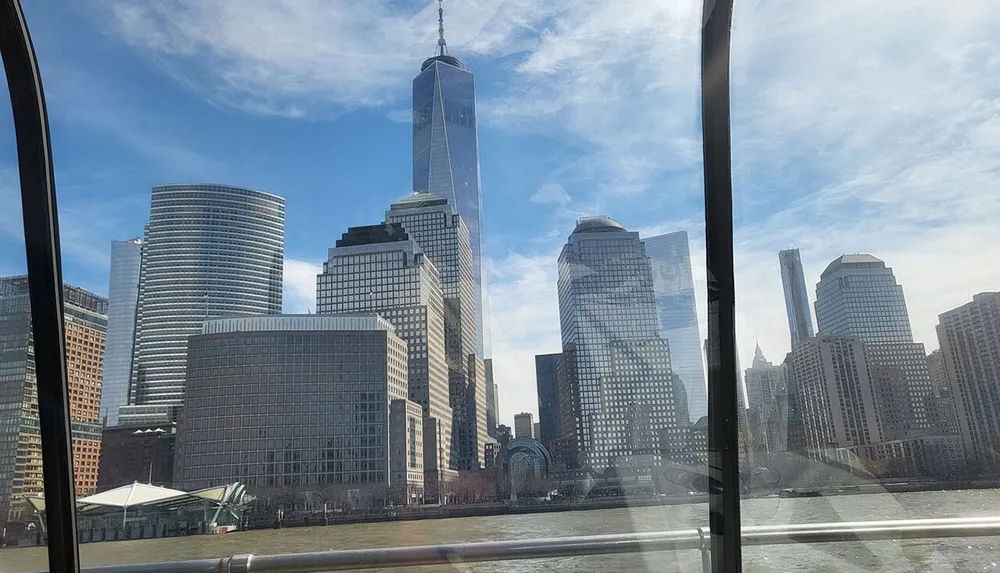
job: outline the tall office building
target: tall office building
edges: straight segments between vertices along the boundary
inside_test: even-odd
[[[450,479],[458,465],[452,450],[452,409],[450,405],[449,376],[445,345],[445,309],[437,270],[399,223],[384,223],[379,225],[350,228],[329,252],[321,274],[317,278],[317,314],[358,313],[376,313],[394,325],[397,335],[408,345],[408,398],[422,406],[424,418],[423,438],[425,501],[437,502],[445,479]]]
[[[755,349],[755,354],[751,367],[746,370],[744,379],[747,395],[747,408],[752,411],[766,408],[773,403],[783,384],[782,366],[774,364],[767,360],[758,344]]]
[[[445,352],[449,372],[450,402],[453,414],[453,432],[452,443],[460,470],[474,470],[482,467],[487,431],[487,383],[482,358],[477,352],[475,293],[472,270],[472,256],[467,229],[461,217],[454,213],[446,198],[426,192],[418,192],[407,198],[392,204],[385,214],[385,222],[392,224],[399,224],[438,271],[444,306]]]
[[[142,250],[141,240],[137,238],[129,241],[112,241],[108,297],[108,319],[107,342],[102,377],[101,421],[106,426],[117,426],[119,408],[128,403],[128,392],[131,374]]]
[[[285,209],[284,199],[272,194],[244,188],[211,184],[176,184],[155,186],[152,191],[150,216],[143,245],[129,404],[120,408],[119,423],[123,425],[173,421],[184,400],[187,338],[201,332],[203,321],[212,318],[239,315],[279,314],[281,310]]]
[[[388,321],[374,314],[338,315],[288,315],[215,319],[204,322],[203,333],[190,338],[188,354],[187,400],[179,425],[175,470],[178,486],[188,491],[238,481],[255,490],[280,487],[283,491],[329,491],[347,502],[369,508],[384,508],[388,489],[395,504],[419,503],[423,497],[423,475],[418,457],[422,416],[419,404],[407,400],[407,346]]]
[[[864,343],[873,381],[878,395],[884,435],[890,440],[931,433],[936,429],[928,412],[936,395],[929,373],[923,344],[913,342],[902,286],[897,284],[892,270],[882,261],[868,254],[854,254],[840,256],[825,269],[817,286],[816,308],[819,331],[827,334],[855,336]]]
[[[792,350],[801,341],[813,336],[814,331],[807,290],[799,250],[795,249],[780,250],[778,254]]]
[[[0,277],[0,527],[5,527],[8,521],[31,519],[30,514],[24,514],[26,496],[42,494],[44,488],[33,338],[27,276]],[[66,372],[69,389],[69,413],[72,424],[72,460],[76,495],[81,496],[93,494],[97,483],[101,436],[100,418],[101,378],[106,342],[108,302],[104,298],[77,287],[64,284],[64,331],[66,347]]]
[[[796,398],[801,409],[807,446],[819,458],[833,458],[835,449],[867,445],[883,441],[882,429],[877,409],[876,391],[870,373],[864,345],[857,337],[825,334],[821,329],[820,334],[801,342],[786,360],[790,384],[796,389]]]
[[[536,388],[539,416],[539,431],[535,437],[550,451],[552,442],[560,437],[560,420],[558,386],[558,371],[561,354],[555,354],[535,355]]]
[[[1000,465],[1000,404],[997,398],[997,386],[1000,381],[1000,291],[975,294],[972,301],[939,315],[939,323],[936,327],[944,370],[954,403],[959,431],[969,458],[989,468]]]
[[[425,60],[412,85],[412,148],[413,186],[415,190],[429,192],[447,199],[453,210],[461,217],[468,229],[472,259],[472,273],[475,300],[477,355],[488,358],[489,326],[486,299],[486,279],[482,259],[482,206],[474,76],[458,58],[448,54],[443,29],[443,13],[439,5],[439,29],[438,54]]]
[[[661,451],[672,449],[673,445],[661,443],[676,438],[678,442],[686,442],[686,432],[678,427],[669,348],[659,335],[653,280],[649,259],[637,233],[630,232],[608,217],[588,217],[580,220],[561,252],[558,261],[558,294],[565,375],[560,382],[560,407],[563,439],[568,440],[563,456],[571,466],[600,471],[610,466],[653,463]]]
[[[651,265],[660,337],[667,341],[670,349],[671,367],[675,375],[679,376],[686,392],[689,421],[693,423],[707,414],[707,389],[697,316],[688,238],[686,230],[647,238],[643,242]]]
[[[530,439],[535,437],[533,433],[533,415],[530,413],[523,413],[525,412],[515,415],[514,420],[514,438],[526,438]]]

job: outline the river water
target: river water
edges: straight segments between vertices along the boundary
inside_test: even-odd
[[[82,544],[81,557],[84,567],[216,557],[244,553],[265,554],[515,539],[668,530],[707,526],[707,504],[681,505],[570,512],[345,525],[236,532],[231,534]],[[744,570],[748,572],[783,571],[836,572],[965,572],[1000,571],[1000,538],[980,538],[788,545],[744,548]],[[741,513],[747,525],[1000,515],[1000,490],[982,490],[861,495],[787,499],[776,497],[744,500]],[[635,555],[591,556],[542,560],[515,561],[401,569],[395,571],[421,571],[442,570],[509,573],[543,571],[557,567],[561,571],[700,571],[700,556],[696,550]],[[4,573],[46,569],[45,548],[7,548],[0,551],[0,571]]]

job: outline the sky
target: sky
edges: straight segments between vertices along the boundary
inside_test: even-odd
[[[75,0],[34,0],[25,6],[43,75],[55,161],[65,281],[106,295],[111,241],[141,236],[154,184],[197,181],[241,185],[280,194],[287,200],[284,312],[304,312],[314,307],[315,277],[330,245],[350,226],[378,223],[388,205],[411,192],[409,83],[436,44],[436,3],[424,0]],[[750,364],[755,343],[776,363],[790,346],[776,253],[782,248],[800,248],[811,298],[822,269],[841,253],[868,252],[886,261],[903,287],[916,340],[935,349],[937,314],[970,301],[974,293],[1000,290],[1000,45],[1000,4],[993,0],[938,1],[920,0],[749,0],[736,3],[732,68],[734,210],[739,354],[744,367]],[[493,351],[502,423],[520,411],[537,412],[533,355],[560,351],[555,259],[579,216],[607,215],[643,235],[688,230],[703,337],[705,333],[704,221],[700,126],[699,65],[700,2],[689,0],[445,0],[447,46],[476,74],[485,244]],[[7,106],[0,119],[0,210],[0,274],[24,272],[12,121]]]

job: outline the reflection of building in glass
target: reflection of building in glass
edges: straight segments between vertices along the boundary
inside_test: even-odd
[[[955,406],[958,428],[970,460],[980,463],[988,467],[1000,465],[1000,401],[997,397],[997,386],[1000,381],[1000,291],[975,294],[971,302],[941,314],[936,328],[941,351],[943,367]]]
[[[487,434],[487,383],[483,361],[477,353],[475,285],[473,281],[472,258],[467,228],[460,216],[454,214],[446,198],[426,192],[419,192],[393,204],[385,214],[386,222],[400,225],[438,271],[444,308],[445,351],[449,374],[450,405],[453,412],[453,430],[452,443],[460,470],[480,469],[483,464],[483,448]]]
[[[701,337],[699,333],[688,238],[686,230],[642,239],[651,267],[660,337],[667,341],[670,349],[671,367],[675,375],[679,376],[686,392],[689,421],[693,422],[707,414],[707,390],[702,357]]]
[[[420,73],[414,78],[412,88],[413,126],[413,188],[418,191],[426,191],[446,198],[468,227],[471,247],[477,330],[477,355],[488,356],[489,326],[484,303],[486,295],[486,279],[482,264],[482,215],[474,75],[467,70],[459,59],[447,54],[442,42],[439,55],[427,59],[422,65]]]
[[[780,250],[778,255],[791,342],[791,349],[795,347],[799,342],[814,335],[812,317],[800,255],[798,249]]]
[[[551,452],[551,442],[560,437],[560,417],[558,399],[558,364],[561,354],[535,355],[536,385],[539,413],[539,432],[535,437]]]
[[[0,525],[23,518],[24,497],[43,493],[41,441],[39,426],[34,349],[27,276],[0,277]],[[66,372],[69,389],[75,490],[77,495],[89,495],[96,490],[101,439],[100,421],[101,373],[106,341],[108,302],[104,298],[77,287],[64,285],[64,314],[66,350]]]
[[[129,241],[112,241],[108,306],[108,320],[107,343],[102,379],[101,421],[108,426],[117,426],[118,409],[128,403],[128,390],[131,377],[132,360],[142,249],[141,240],[137,238]]]
[[[210,184],[156,185],[152,191],[150,217],[143,246],[129,404],[120,408],[119,421],[122,425],[156,423],[173,420],[184,399],[187,338],[201,332],[202,321],[213,317],[281,313],[285,204],[283,197],[244,188]]]
[[[817,288],[816,310],[819,329],[823,333],[857,337],[864,343],[872,380],[876,391],[884,436],[888,441],[932,433],[937,429],[928,412],[933,409],[936,395],[929,373],[923,344],[913,342],[902,286],[897,284],[892,270],[882,261],[866,253],[840,256],[824,270]]]
[[[664,437],[686,443],[686,431],[678,427],[668,344],[659,336],[652,274],[644,246],[637,235],[606,216],[581,219],[562,250],[558,262],[558,286],[565,381],[561,380],[559,401],[562,420],[562,436],[570,442],[559,446],[568,466],[600,472],[613,465],[654,463],[659,454]]]
[[[379,225],[350,228],[329,252],[328,260],[317,280],[317,314],[333,314],[351,312],[377,313],[394,325],[396,334],[407,343],[409,354],[408,379],[409,399],[421,405],[424,413],[424,448],[425,501],[437,502],[437,493],[445,478],[450,480],[457,465],[452,446],[452,413],[445,345],[445,311],[437,269],[399,224],[386,223]]]
[[[423,473],[407,470],[404,484],[395,484],[390,469],[391,444],[404,444],[393,453],[404,456],[407,469],[415,467],[410,451],[419,452],[411,416],[390,417],[390,407],[407,397],[407,346],[388,321],[376,315],[289,315],[206,320],[203,334],[189,338],[188,381],[186,400],[178,431],[175,483],[184,489],[195,489],[225,482],[243,482],[251,492],[265,494],[277,491],[309,491],[357,501],[367,507],[384,507],[391,489],[417,494],[422,486]],[[419,405],[401,408],[409,415]],[[407,496],[395,499],[398,504],[411,500]]]

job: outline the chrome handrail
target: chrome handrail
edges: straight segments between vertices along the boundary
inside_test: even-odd
[[[709,538],[707,527],[672,531],[468,543],[267,555],[236,555],[224,558],[86,568],[84,573],[307,573],[430,565],[594,555],[686,550],[701,551],[703,567],[708,565]],[[820,543],[1000,536],[1000,516],[980,517],[797,524],[741,527],[741,541],[744,546],[778,545],[800,543]]]

